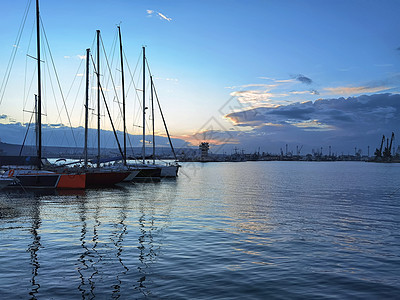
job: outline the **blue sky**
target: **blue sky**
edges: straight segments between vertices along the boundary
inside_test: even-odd
[[[350,150],[355,147],[346,144],[334,119],[319,118],[318,112],[297,120],[271,118],[266,113],[265,120],[254,122],[233,117],[242,111],[291,108],[293,104],[321,99],[336,99],[388,93],[397,94],[400,90],[400,38],[399,1],[211,1],[59,1],[41,0],[42,19],[65,94],[69,89],[81,62],[77,55],[84,55],[85,49],[92,46],[96,28],[100,29],[106,49],[110,49],[116,32],[116,24],[121,24],[125,52],[131,68],[135,67],[143,45],[147,46],[146,51],[171,132],[176,136],[195,143],[205,139],[216,144],[227,142],[232,146],[252,151],[258,147],[274,152],[288,143],[292,145],[306,143],[309,148],[319,147],[319,142]],[[24,34],[3,102],[0,106],[0,115],[6,115],[2,122],[18,121],[26,122],[30,115],[21,113],[25,100],[21,101],[21,79],[24,75],[27,48],[33,24],[33,3]],[[21,0],[4,3],[0,23],[0,70],[4,73],[27,1]],[[383,122],[367,139],[359,137],[366,131],[355,122],[347,124],[347,128],[354,133],[352,140],[361,147],[376,147],[382,134],[389,135],[398,129],[399,122]],[[80,93],[74,85],[66,106],[75,108],[71,113],[73,126],[83,125],[81,108],[84,93],[75,100],[75,95]],[[67,123],[66,117],[56,118],[57,112],[49,96],[46,107],[48,123]],[[297,129],[304,133],[317,131],[328,141],[312,141],[311,136],[298,135]],[[262,140],[253,137],[261,133],[268,135]],[[388,97],[382,96],[382,106],[387,106]],[[132,126],[129,130],[136,134],[139,130]],[[138,121],[133,117],[128,123],[132,124]],[[268,139],[273,134],[282,138]],[[390,102],[396,113],[398,106]],[[139,108],[132,104],[129,109]],[[33,46],[29,54],[34,55]],[[375,108],[377,114],[383,113]]]

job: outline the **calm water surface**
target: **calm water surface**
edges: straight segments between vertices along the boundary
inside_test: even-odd
[[[241,163],[184,163],[179,179],[156,183],[142,183],[123,185],[118,188],[42,195],[11,192],[0,192],[0,294],[3,299],[198,299],[399,299],[400,291],[400,164],[381,164],[346,162],[325,163],[309,162],[245,162]]]

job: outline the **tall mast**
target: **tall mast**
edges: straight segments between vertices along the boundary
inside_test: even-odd
[[[97,109],[98,125],[98,144],[97,163],[97,168],[101,167],[100,166],[100,87],[101,89],[100,82],[100,30],[97,30],[97,79],[97,105],[98,111]]]
[[[35,119],[35,144],[37,150],[38,148],[38,120],[37,115],[38,117],[37,103],[38,101],[36,93],[35,96],[35,107],[34,111]]]
[[[145,164],[145,120],[146,122],[145,117],[146,111],[145,113],[146,108],[145,103],[145,73],[146,75],[145,68],[145,59],[146,61],[145,54],[145,48],[143,45],[142,49],[143,47],[143,138],[142,136],[143,142],[143,146],[142,150],[143,158],[143,164]]]
[[[37,36],[37,58],[38,80],[38,84],[37,105],[37,117],[38,139],[38,147],[37,151],[38,161],[38,166],[37,166],[39,170],[41,169],[42,149],[41,116],[41,80],[40,49],[40,23],[39,4],[39,0],[36,0],[36,14]]]
[[[152,115],[152,138],[153,150],[153,164],[155,164],[155,141],[154,124],[154,110],[153,87],[153,78],[154,77],[150,76],[151,84],[151,97]]]
[[[87,147],[88,133],[88,119],[89,91],[89,63],[90,49],[86,49],[86,81],[85,108],[85,135],[84,154],[84,160],[85,158],[84,164],[85,170],[87,169],[88,165],[88,151]]]
[[[123,151],[124,155],[123,160],[124,158],[124,163],[126,166],[126,119],[125,100],[125,91],[124,76],[123,61],[123,57],[122,42],[120,26],[118,26],[119,35],[120,45],[121,68],[122,80],[121,78],[122,90],[123,110],[123,118],[124,138],[124,144]]]

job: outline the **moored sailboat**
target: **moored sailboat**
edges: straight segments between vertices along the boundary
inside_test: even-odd
[[[98,117],[98,153],[96,165],[96,168],[88,168],[88,152],[87,148],[88,132],[88,128],[89,82],[89,63],[90,49],[86,49],[86,89],[85,112],[85,134],[84,157],[84,168],[86,175],[86,187],[97,187],[112,186],[116,184],[121,182],[129,176],[133,175],[127,168],[121,169],[115,169],[105,168],[101,166],[100,153],[100,118]],[[101,89],[99,67],[99,41],[100,31],[97,31],[97,52],[98,50],[97,64],[98,96],[97,94],[98,116],[100,115],[100,93]],[[119,143],[117,138],[118,145]]]
[[[22,166],[15,168],[9,168],[8,172],[12,172],[12,177],[17,178],[9,186],[16,186],[26,188],[40,188],[51,189],[55,188],[70,189],[80,189],[85,188],[86,175],[82,173],[68,172],[66,169],[61,172],[56,172],[43,169],[42,156],[42,141],[41,128],[42,124],[41,119],[42,114],[41,109],[42,103],[41,80],[40,37],[40,23],[39,0],[36,0],[36,22],[37,58],[36,56],[37,64],[37,86],[38,90],[37,99],[37,111],[35,112],[37,115],[37,139],[38,143],[37,148],[37,158],[35,167],[27,168]]]

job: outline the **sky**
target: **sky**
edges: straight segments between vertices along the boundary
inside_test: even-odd
[[[276,153],[287,144],[290,151],[300,146],[306,152],[331,146],[333,151],[347,153],[360,149],[366,154],[368,145],[372,151],[379,146],[382,135],[399,134],[400,38],[399,1],[370,1],[366,0],[328,1],[256,1],[221,0],[217,1],[134,1],[130,0],[98,1],[58,1],[40,0],[42,22],[62,88],[65,106],[57,89],[56,79],[51,80],[51,58],[48,52],[43,58],[45,66],[44,111],[44,122],[56,126],[83,126],[84,78],[84,57],[86,48],[91,48],[95,58],[95,31],[99,29],[109,59],[117,93],[113,91],[110,75],[102,74],[108,101],[117,127],[122,128],[118,104],[121,90],[120,69],[115,51],[116,25],[121,27],[126,63],[132,71],[134,80],[128,75],[127,83],[135,82],[137,89],[141,89],[140,60],[142,46],[146,46],[146,54],[170,132],[176,138],[194,146],[208,140],[212,145],[212,151],[231,152],[234,147],[248,152],[261,151]],[[35,57],[34,6],[32,2],[4,95],[0,94],[0,122],[4,124],[29,122],[35,94],[35,61],[26,54]],[[3,80],[28,1],[17,0],[4,2],[0,20],[0,75]],[[127,97],[128,131],[133,134],[140,134],[140,94],[137,98],[131,84]],[[91,70],[91,109],[95,108],[95,79]],[[156,117],[156,133],[164,135],[159,113]],[[90,127],[96,127],[95,118],[92,110]],[[110,123],[105,119],[102,124],[104,129],[111,129]],[[107,70],[106,59],[102,58],[101,70]],[[103,104],[101,113],[106,115]],[[149,113],[146,122],[151,123]],[[64,107],[70,112],[67,117]]]

